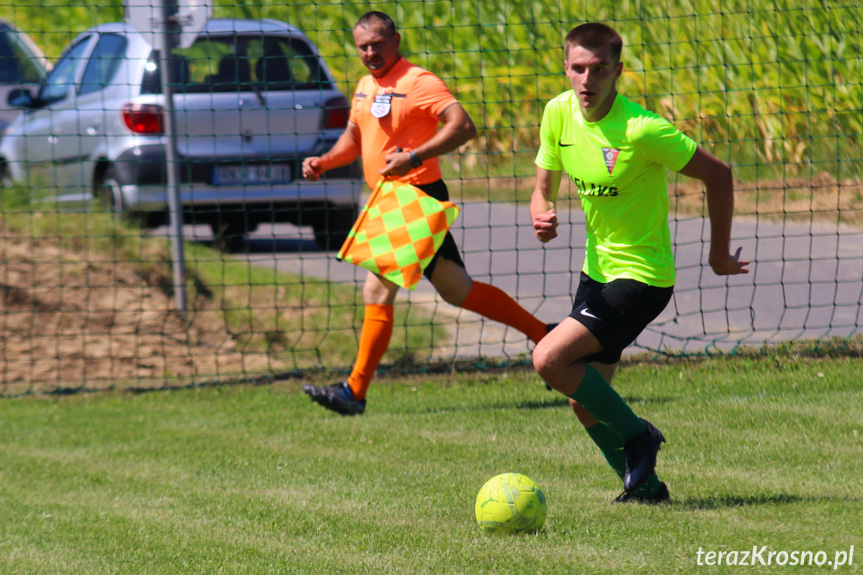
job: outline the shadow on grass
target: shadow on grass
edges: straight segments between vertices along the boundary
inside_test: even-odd
[[[471,405],[438,404],[431,406],[402,406],[390,413],[421,415],[419,414],[452,413],[459,413],[512,410],[535,410],[568,407],[568,402],[564,396],[550,397],[548,399],[525,401],[498,402],[489,404]]]
[[[529,410],[553,408],[557,408],[563,406],[569,407],[568,399],[561,395],[554,397],[550,397],[547,399],[523,402],[513,402],[509,404],[501,404],[490,406],[484,406],[484,408],[497,409],[508,409]]]
[[[782,505],[808,504],[842,500],[850,501],[852,499],[820,496],[802,496],[778,493],[780,494],[727,495],[690,498],[680,500],[672,499],[672,506],[676,509],[683,509],[695,511],[724,509],[729,508],[753,506]]]
[[[526,401],[522,400],[513,400],[509,402],[498,402],[480,405],[453,405],[445,406],[441,405],[413,410],[407,409],[403,412],[420,413],[431,413],[443,411],[452,412],[472,412],[492,410],[505,410],[509,409],[522,410],[534,410],[565,407],[569,408],[569,399],[558,392],[548,392],[548,396],[540,399]],[[666,404],[678,400],[673,397],[655,397],[653,398],[626,398],[627,403],[654,404]]]
[[[662,397],[649,397],[627,396],[623,396],[623,399],[627,404],[634,405],[642,404],[649,405],[653,404],[658,405],[663,405],[672,403],[679,400],[677,397],[668,396]]]
[[[555,392],[549,392],[555,396],[546,400],[523,402],[514,402],[509,405],[499,405],[488,406],[486,407],[494,409],[503,408],[526,409],[538,409],[552,407],[565,406],[569,407],[569,401],[567,397]],[[629,404],[656,404],[661,405],[671,403],[678,400],[673,397],[655,397],[649,398],[627,397],[623,399]]]

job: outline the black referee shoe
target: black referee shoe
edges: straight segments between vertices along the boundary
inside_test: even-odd
[[[313,401],[326,408],[342,415],[359,415],[364,412],[366,405],[366,400],[357,400],[346,380],[329,386],[323,387],[307,384],[302,386],[303,392],[310,396]]]

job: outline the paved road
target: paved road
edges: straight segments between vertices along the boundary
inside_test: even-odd
[[[638,340],[632,350],[686,351],[727,350],[739,344],[754,345],[805,338],[843,337],[863,331],[863,230],[833,224],[769,223],[737,218],[733,232],[733,246],[743,246],[743,256],[752,262],[750,274],[725,278],[715,276],[706,264],[709,230],[702,218],[689,218],[670,222],[679,273],[674,298],[666,310]],[[521,304],[546,322],[557,322],[569,313],[584,253],[583,214],[576,204],[568,212],[560,205],[561,236],[545,246],[534,239],[525,205],[466,203],[452,231],[464,253],[467,268],[475,279],[494,284],[516,297]],[[308,229],[279,225],[264,226],[251,237],[249,259],[259,265],[347,284],[361,284],[366,272],[335,259],[335,254],[318,250]],[[434,313],[436,321],[449,324],[456,340],[456,347],[437,349],[439,357],[497,357],[522,354],[529,349],[525,337],[513,330],[506,330],[471,313],[457,310],[437,299],[429,283],[424,280],[413,294],[403,289],[399,297]],[[208,232],[203,227],[191,230],[205,240]]]

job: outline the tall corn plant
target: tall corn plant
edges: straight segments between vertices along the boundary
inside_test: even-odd
[[[298,25],[319,47],[344,91],[350,94],[363,72],[352,45],[351,28],[360,15],[371,8],[391,13],[403,35],[403,52],[415,63],[428,67],[444,79],[476,121],[481,135],[467,147],[467,157],[490,166],[516,164],[509,168],[511,176],[534,152],[544,102],[568,88],[563,73],[562,39],[571,27],[589,20],[607,21],[623,34],[625,72],[619,89],[663,116],[737,166],[739,173],[787,175],[823,170],[839,178],[860,175],[860,135],[863,131],[863,17],[858,3],[847,0],[669,0],[662,2],[623,0],[611,3],[554,0],[406,1],[376,3],[343,1],[287,3],[263,0],[239,4],[216,0],[216,17],[276,18]],[[51,56],[56,56],[66,41],[90,25],[122,18],[122,0],[93,0],[81,2],[25,0],[9,8],[7,18],[36,35]]]

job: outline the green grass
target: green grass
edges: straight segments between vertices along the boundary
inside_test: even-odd
[[[659,508],[609,505],[621,488],[559,395],[547,392],[530,371],[386,380],[373,385],[364,417],[344,418],[321,410],[299,391],[299,381],[261,387],[222,387],[133,395],[109,393],[57,398],[25,398],[0,403],[0,573],[299,573],[475,574],[486,573],[730,573],[823,572],[826,567],[786,568],[696,567],[697,550],[741,551],[767,545],[771,551],[825,551],[832,561],[835,553],[856,546],[855,564],[838,572],[859,572],[863,556],[863,466],[860,456],[863,363],[859,358],[833,359],[778,353],[755,357],[625,367],[615,383],[639,414],[659,424],[669,441],[660,454],[659,472],[671,488],[673,503]],[[507,470],[529,474],[545,492],[549,503],[546,529],[536,536],[487,537],[473,521],[474,496],[487,478]]]

